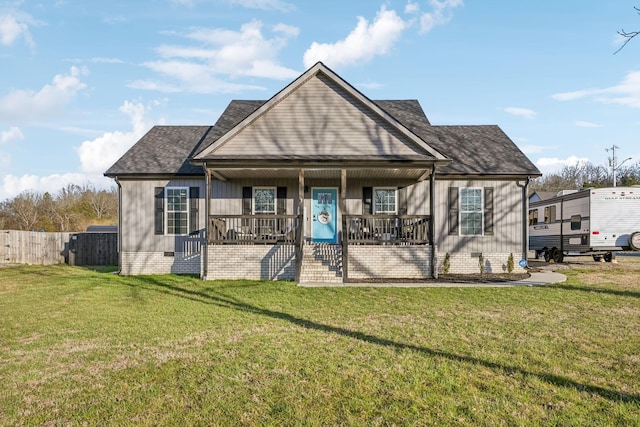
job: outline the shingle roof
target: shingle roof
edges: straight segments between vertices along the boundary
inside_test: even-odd
[[[437,169],[439,174],[461,174],[540,175],[539,171],[498,126],[431,126],[428,120],[417,100],[381,100],[373,102],[425,141],[429,141],[429,145],[453,161]],[[240,101],[236,100],[231,102],[213,127],[209,126],[155,126],[144,136],[104,174],[111,177],[126,175],[203,175],[201,167],[192,165],[189,161],[194,155],[209,146],[267,101]]]
[[[201,167],[190,164],[190,159],[202,148],[207,146],[217,139],[266,101],[232,101],[220,117],[214,126],[155,126],[146,134],[113,165],[104,174],[110,177],[128,175],[204,175]]]
[[[436,148],[453,161],[437,170],[439,174],[484,174],[507,175],[524,175],[537,176],[541,175],[538,169],[497,125],[470,125],[468,126],[433,126],[439,135],[440,143]]]
[[[537,176],[541,174],[536,166],[531,162],[499,127],[495,125],[439,126],[431,126],[417,99],[403,101],[373,101],[376,103],[417,135],[428,141],[430,145],[453,161],[438,168],[437,174],[471,174],[530,175]],[[434,133],[437,137],[433,138]]]
[[[112,177],[126,175],[194,175],[203,174],[202,168],[191,164],[189,160],[195,148],[210,130],[212,126],[155,126],[150,130],[113,165],[105,172],[106,176]]]

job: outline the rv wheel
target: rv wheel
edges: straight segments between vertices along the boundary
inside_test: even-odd
[[[550,250],[544,250],[543,254],[545,262],[549,262],[551,258],[550,254]]]
[[[630,235],[629,240],[629,244],[631,248],[632,249],[636,251],[640,251],[640,232],[635,232]]]
[[[562,252],[558,249],[553,247],[551,255],[555,263],[561,263],[563,260],[563,256]]]
[[[602,259],[602,255],[600,255],[594,254],[593,256],[593,260],[596,262],[600,262]]]
[[[612,252],[608,252],[604,254],[604,258],[605,262],[611,262],[613,258],[613,256]]]

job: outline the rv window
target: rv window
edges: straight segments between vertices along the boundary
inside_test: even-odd
[[[548,224],[557,222],[556,221],[556,206],[555,205],[551,206],[545,207],[544,212],[544,223]]]
[[[533,210],[529,210],[529,225],[534,225],[538,224],[538,210],[536,209],[531,209]]]
[[[580,230],[581,228],[581,215],[572,215],[571,218],[571,230]]]

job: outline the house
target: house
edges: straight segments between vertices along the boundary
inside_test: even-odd
[[[504,272],[511,253],[516,261],[527,255],[527,185],[541,173],[498,126],[432,126],[417,100],[371,100],[322,63],[317,63],[267,101],[231,101],[214,126],[154,126],[104,174],[115,179],[119,189],[120,270],[122,274],[195,273],[206,279],[288,279],[303,282],[342,282],[375,279],[421,279],[435,277],[446,269],[450,273],[477,273],[482,262],[485,272]]]
[[[557,196],[557,192],[547,191],[541,191],[537,190],[537,191],[532,192],[529,197],[529,201],[530,203],[543,200],[546,200]]]

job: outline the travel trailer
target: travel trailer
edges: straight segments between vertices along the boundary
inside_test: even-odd
[[[640,251],[640,187],[613,187],[609,188],[587,189],[578,191],[566,190],[560,192],[554,197],[529,203],[529,249],[535,251],[537,257],[543,256],[546,261],[562,262],[564,256],[591,254],[596,261],[603,260],[609,262],[615,257],[615,251]]]

